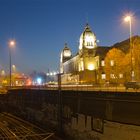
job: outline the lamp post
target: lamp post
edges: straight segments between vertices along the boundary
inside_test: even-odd
[[[9,48],[9,85],[11,88],[12,84],[12,76],[11,63],[11,49],[15,47],[16,43],[16,41],[14,40],[9,40],[8,46]]]
[[[130,49],[131,59],[130,63],[131,61],[131,71],[130,69],[131,73],[131,81],[135,80],[134,79],[134,75],[133,66],[133,52],[132,39],[132,16],[131,15],[127,15],[124,19],[124,21],[129,23],[129,35],[130,39],[129,44],[130,42]]]
[[[62,122],[62,98],[61,85],[61,77],[62,73],[58,73],[58,130],[61,135],[63,131]]]

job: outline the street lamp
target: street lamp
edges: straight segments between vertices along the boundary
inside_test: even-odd
[[[16,73],[16,67],[17,66],[13,65],[12,66],[13,73]]]
[[[16,41],[14,40],[9,40],[8,44],[9,50],[9,81],[10,79],[9,85],[11,88],[12,84],[11,80],[12,76],[11,78],[11,71],[12,73],[11,68],[11,49],[15,47],[16,43]]]
[[[134,75],[133,66],[133,52],[132,39],[132,16],[130,15],[128,15],[124,17],[124,21],[129,23],[129,29],[130,43],[129,41],[130,45],[130,49],[131,59],[131,81],[135,80],[134,79]]]

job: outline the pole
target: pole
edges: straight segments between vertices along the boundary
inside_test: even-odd
[[[133,51],[132,38],[132,23],[130,18],[129,22],[129,26],[130,34],[130,51],[131,57],[130,55],[131,59],[131,81],[135,80],[134,79],[134,73],[133,69],[134,71],[133,66]]]
[[[10,89],[11,87],[11,82],[12,84],[11,80],[12,82],[11,77],[12,79],[11,72],[12,72],[11,69],[11,48],[9,46],[9,81],[10,79],[9,84]]]
[[[10,40],[8,44],[9,50],[9,62],[10,60],[9,65],[9,85],[11,89],[12,83],[12,76],[11,63],[11,50],[16,44],[15,40]]]
[[[62,129],[62,98],[61,85],[61,75],[59,72],[58,77],[58,130],[60,135],[61,135],[63,130]]]

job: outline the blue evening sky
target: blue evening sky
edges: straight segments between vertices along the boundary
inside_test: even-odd
[[[15,38],[17,42],[16,48],[12,50],[12,64],[15,64],[18,70],[25,73],[30,73],[34,70],[41,72],[47,72],[48,69],[53,70],[57,70],[59,66],[59,58],[60,53],[64,46],[64,44],[66,41],[74,54],[78,51],[78,43],[80,35],[82,32],[87,21],[100,42],[97,44],[104,46],[110,46],[129,37],[129,28],[128,24],[123,22],[123,16],[128,12],[133,12],[134,18],[132,22],[133,30],[133,34],[140,35],[140,0],[0,0],[0,70],[4,69],[8,72],[9,64],[9,59],[8,48],[7,43],[10,38]]]

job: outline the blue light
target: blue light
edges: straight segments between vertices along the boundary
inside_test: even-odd
[[[37,78],[37,84],[41,85],[40,84],[42,83],[42,79],[41,78]]]

